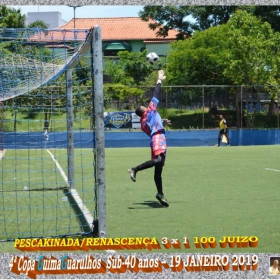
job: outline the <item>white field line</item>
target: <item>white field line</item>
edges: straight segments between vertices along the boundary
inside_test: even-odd
[[[88,225],[91,225],[93,221],[93,217],[91,215],[89,211],[79,196],[78,192],[74,189],[71,189],[71,194],[72,194],[74,199],[79,206],[85,217],[87,221]],[[68,179],[65,173],[50,151],[46,149],[48,153],[49,153],[59,170],[64,179],[68,186]],[[104,250],[108,253],[116,253],[116,251],[114,250]],[[83,206],[81,209],[80,205],[84,205]]]
[[[70,189],[70,192],[74,199],[77,204],[81,210],[89,226],[91,225],[93,221],[93,217],[92,216],[80,197],[76,189]],[[55,163],[66,183],[68,186],[68,178],[65,173],[51,152],[47,149],[45,150],[48,152]]]
[[[264,169],[266,170],[278,172],[280,172],[280,170],[273,169],[267,168]]]
[[[52,159],[55,163],[61,174],[63,178],[67,185],[68,185],[68,178],[65,173],[64,171],[59,164],[51,152],[47,149],[46,150],[50,155]]]

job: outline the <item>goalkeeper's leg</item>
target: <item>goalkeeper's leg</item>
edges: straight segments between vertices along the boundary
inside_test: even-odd
[[[136,180],[136,173],[139,171],[147,169],[153,167],[157,165],[163,165],[164,160],[164,156],[161,154],[157,156],[153,159],[145,162],[135,167],[128,170],[128,171],[130,175],[131,180],[135,182]]]
[[[156,197],[163,206],[168,207],[169,205],[169,204],[163,193],[162,182],[162,176],[161,176],[163,168],[163,165],[156,165],[155,168],[154,179],[158,193],[157,193]]]

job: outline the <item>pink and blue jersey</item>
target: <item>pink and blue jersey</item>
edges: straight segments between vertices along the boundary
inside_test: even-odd
[[[157,113],[157,108],[159,101],[156,97],[153,97],[149,104],[148,108],[147,109],[143,114],[140,121],[141,123],[141,127],[142,131],[146,133],[147,135],[151,137],[152,136],[156,133],[161,132],[165,133],[165,130],[163,126],[162,120],[158,112]]]
[[[157,108],[159,101],[155,96],[154,96],[149,104],[148,108],[147,109],[143,114],[140,121],[142,131],[146,133],[150,138],[150,144],[152,151],[152,159],[156,157],[158,155],[163,153],[165,156],[166,150],[166,140],[165,131],[162,120],[159,113],[157,112]]]

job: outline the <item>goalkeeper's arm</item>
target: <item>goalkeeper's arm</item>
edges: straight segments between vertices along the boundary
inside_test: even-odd
[[[154,92],[153,96],[157,98],[158,99],[160,93],[161,87],[161,85],[162,81],[166,79],[166,75],[165,77],[164,72],[163,70],[159,70],[158,73],[158,78],[156,86]]]

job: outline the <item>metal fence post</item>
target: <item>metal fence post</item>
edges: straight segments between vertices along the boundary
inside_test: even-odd
[[[74,189],[74,145],[73,124],[73,102],[72,81],[72,69],[68,69],[66,72],[66,80],[67,84],[66,93],[66,99],[67,121],[67,151],[68,157],[67,155],[68,163],[68,180],[69,190]]]
[[[97,192],[98,200],[98,225],[99,237],[107,237],[106,214],[106,198],[105,175],[105,146],[104,123],[104,110],[103,87],[103,65],[102,44],[101,29],[99,25],[94,26],[93,39],[93,43],[94,83],[94,92],[95,114],[95,124],[96,129],[95,133],[96,145],[97,172],[96,176],[97,176],[98,188]]]

